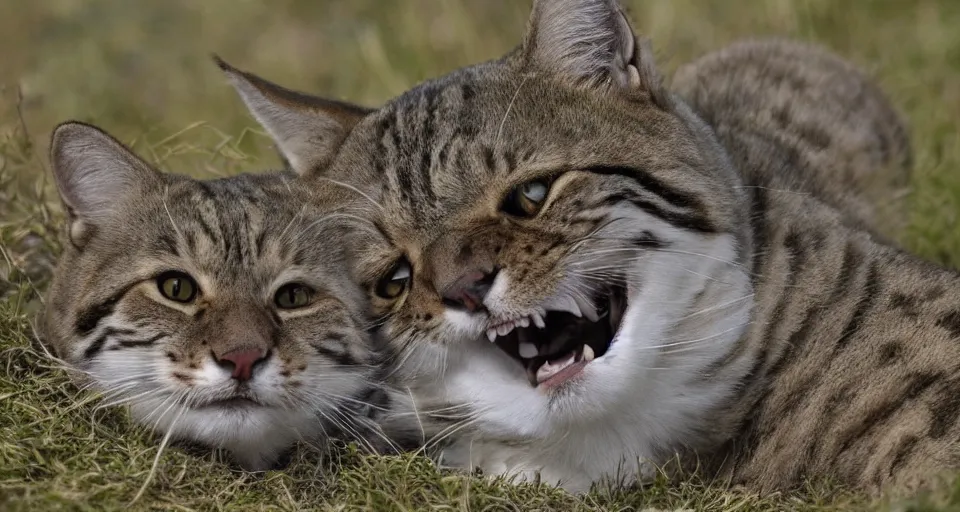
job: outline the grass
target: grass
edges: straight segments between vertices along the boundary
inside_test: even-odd
[[[277,166],[275,154],[209,60],[210,52],[286,85],[375,106],[421,80],[503,53],[519,40],[530,2],[453,0],[342,0],[312,1],[165,0],[48,0],[0,3],[0,237],[0,510],[94,509],[245,510],[462,510],[845,510],[849,509],[960,510],[960,487],[944,486],[940,491],[904,502],[873,501],[820,485],[791,494],[764,496],[702,484],[694,478],[677,486],[659,482],[639,490],[595,493],[580,499],[540,485],[519,486],[437,471],[429,461],[413,456],[378,458],[361,456],[347,447],[324,462],[308,446],[287,470],[256,477],[234,472],[215,455],[168,449],[157,458],[158,438],[131,424],[124,410],[98,409],[96,397],[79,392],[33,339],[32,324],[57,251],[61,216],[45,156],[47,136],[56,122],[70,118],[94,122],[113,132],[163,168],[205,177]],[[738,38],[760,35],[783,35],[821,42],[872,72],[911,122],[917,157],[906,229],[894,234],[912,251],[947,265],[960,266],[960,130],[960,4],[951,0],[751,1],[636,0],[628,3],[640,31],[652,37],[665,70]]]

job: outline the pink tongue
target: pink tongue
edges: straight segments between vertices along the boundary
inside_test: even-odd
[[[572,364],[575,360],[576,352],[571,352],[566,356],[552,361],[548,361],[542,364],[537,371],[536,376],[538,384],[541,383],[555,375],[565,368]]]

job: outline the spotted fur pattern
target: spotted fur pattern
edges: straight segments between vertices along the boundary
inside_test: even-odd
[[[128,406],[136,420],[174,438],[227,449],[246,470],[269,469],[299,440],[319,441],[335,433],[371,435],[368,417],[386,406],[375,378],[377,349],[368,333],[366,298],[352,279],[346,261],[350,241],[349,202],[338,187],[307,186],[293,173],[248,174],[206,181],[156,171],[107,134],[86,124],[68,123],[56,128],[51,145],[55,177],[69,215],[63,253],[53,280],[41,326],[44,339],[71,368],[79,383],[104,393],[107,403]],[[198,291],[192,301],[178,302],[163,295],[161,281],[175,271],[193,280]],[[257,350],[264,356],[252,366],[249,380],[232,378],[236,373],[230,352]],[[277,296],[291,283],[308,291],[309,302],[295,308],[278,307]]]
[[[373,309],[392,352],[389,376],[410,393],[420,421],[445,465],[544,480],[580,492],[599,482],[630,483],[672,460],[761,491],[788,489],[811,477],[827,477],[858,489],[915,488],[945,469],[958,468],[957,352],[960,348],[960,275],[902,252],[863,226],[877,219],[867,198],[873,176],[903,175],[910,156],[903,126],[880,92],[854,68],[821,50],[782,42],[750,43],[708,57],[677,75],[677,95],[663,86],[647,43],[637,38],[615,0],[537,0],[524,43],[502,59],[465,68],[414,87],[334,138],[343,141],[322,158],[327,178],[353,184],[371,200],[366,215],[376,228],[356,257],[357,276],[369,290]],[[612,339],[557,387],[532,382],[516,355],[489,342],[544,310],[589,311],[614,288],[627,300]],[[284,134],[285,116],[330,118],[323,110],[253,98],[241,88],[247,103],[272,132]],[[590,337],[597,328],[578,320],[577,330],[552,331],[558,338]],[[536,207],[517,206],[517,194],[531,192]],[[742,72],[713,65],[739,60]],[[743,98],[730,98],[741,80]],[[787,66],[784,55],[804,62]]]

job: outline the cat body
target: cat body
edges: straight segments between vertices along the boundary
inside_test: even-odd
[[[350,244],[349,197],[334,186],[308,186],[292,172],[249,174],[204,181],[157,171],[117,141],[95,127],[68,122],[56,128],[51,145],[54,175],[68,215],[64,246],[41,323],[42,337],[69,366],[78,382],[104,394],[107,403],[128,406],[135,420],[173,438],[225,449],[247,470],[271,469],[298,440],[323,441],[329,434],[358,434],[383,401],[376,378],[376,346],[367,332],[365,293],[353,283],[346,260]]]
[[[754,256],[755,288],[759,305],[748,341],[754,345],[756,365],[738,403],[717,414],[746,419],[728,445],[715,453],[709,470],[754,488],[773,490],[794,487],[810,476],[827,475],[860,488],[879,491],[893,483],[909,490],[958,465],[955,395],[960,377],[952,356],[958,336],[956,273],[910,256],[863,228],[879,222],[869,198],[875,187],[889,190],[904,184],[911,160],[905,126],[872,83],[839,59],[789,42],[740,43],[679,69],[673,86],[716,130],[752,193],[754,233],[766,249]],[[760,98],[763,109],[749,108],[750,98]]]
[[[829,52],[815,46],[784,40],[769,39],[737,42],[680,67],[672,78],[671,88],[712,127],[746,180],[761,179],[769,186],[790,193],[809,193],[867,226],[882,224],[886,235],[891,233],[898,218],[904,217],[895,196],[905,191],[912,165],[912,158],[906,125],[874,82],[849,63]]]
[[[957,273],[915,258],[881,240],[863,225],[878,221],[865,198],[873,175],[902,174],[909,163],[909,146],[899,118],[859,72],[814,48],[778,43],[717,54],[677,75],[678,96],[664,87],[646,42],[635,37],[624,13],[614,0],[537,0],[523,45],[501,59],[461,69],[413,88],[346,129],[314,101],[298,104],[277,87],[248,76],[238,87],[246,103],[301,173],[324,161],[323,176],[352,185],[369,197],[372,230],[353,261],[393,357],[387,360],[391,381],[408,391],[426,438],[446,465],[545,481],[578,492],[604,480],[619,484],[643,479],[671,461],[765,491],[793,488],[809,477],[826,477],[865,490],[925,483],[938,471],[958,467],[957,383]],[[759,74],[744,73],[742,98],[725,98],[735,86],[709,64],[754,53],[768,60]],[[769,72],[781,88],[753,87],[748,77]],[[783,67],[777,52],[810,59],[809,66]],[[863,101],[847,105],[849,117],[833,110],[846,99]],[[698,77],[718,72],[716,90]],[[782,94],[796,93],[797,106],[783,105]],[[302,144],[306,133],[318,136],[317,144]],[[823,181],[852,185],[839,191]]]
[[[957,364],[960,318],[960,277],[955,270],[941,268],[884,243],[866,231],[850,225],[845,216],[811,195],[784,196],[764,188],[759,180],[753,204],[765,214],[755,230],[766,250],[754,257],[757,302],[752,324],[739,349],[753,363],[735,399],[718,408],[714,419],[718,425],[736,425],[736,433],[723,449],[713,451],[718,473],[757,489],[769,491],[799,486],[806,478],[826,476],[844,484],[874,492],[892,488],[911,492],[939,477],[944,470],[960,468],[957,395],[960,373]]]

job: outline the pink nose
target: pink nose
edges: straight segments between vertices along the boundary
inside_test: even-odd
[[[217,360],[220,364],[229,363],[233,365],[232,378],[236,379],[242,382],[252,379],[253,367],[259,362],[265,359],[266,354],[263,350],[257,349],[242,349],[230,352],[219,357]]]
[[[443,299],[446,304],[465,309],[472,312],[482,308],[485,297],[491,288],[499,269],[495,269],[491,272],[471,271],[461,276],[444,290]]]

